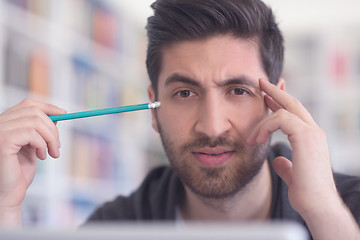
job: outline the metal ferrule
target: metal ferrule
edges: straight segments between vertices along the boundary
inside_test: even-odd
[[[148,104],[149,109],[152,109],[160,107],[161,104],[160,101],[156,101],[158,102],[153,102]]]

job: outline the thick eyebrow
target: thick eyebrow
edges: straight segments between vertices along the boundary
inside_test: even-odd
[[[259,89],[258,81],[256,81],[247,76],[243,75],[239,75],[239,76],[232,77],[228,79],[221,81],[218,84],[217,82],[217,86],[222,87],[232,85],[241,85],[251,87],[257,89]]]
[[[177,83],[177,82],[189,84],[198,87],[200,87],[200,84],[196,81],[188,77],[180,75],[176,73],[171,75],[166,79],[165,84],[165,86],[175,83]]]
[[[251,87],[256,89],[260,89],[258,83],[253,79],[245,75],[238,75],[240,76],[235,76],[228,79],[224,80],[221,81],[216,84],[218,87],[223,87],[231,85],[241,85]],[[201,87],[200,83],[188,77],[181,75],[177,73],[175,73],[171,75],[165,80],[165,86],[175,83],[180,82],[180,83],[184,83],[192,85],[196,87]]]

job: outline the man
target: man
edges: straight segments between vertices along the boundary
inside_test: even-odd
[[[161,100],[161,108],[152,111],[152,126],[160,135],[171,166],[155,169],[146,178],[140,188],[128,197],[120,197],[104,205],[92,214],[88,221],[150,220],[201,221],[215,220],[236,221],[276,219],[294,220],[307,225],[313,239],[360,239],[360,233],[356,221],[360,224],[360,179],[336,174],[334,182],[325,135],[305,108],[295,99],[284,91],[285,83],[280,77],[283,63],[283,39],[270,9],[259,0],[159,0],[152,5],[156,13],[149,19],[147,28],[149,40],[147,64],[151,85],[148,89],[150,101]],[[51,157],[58,157],[60,144],[56,127],[47,116],[65,112],[52,105],[26,100],[0,115],[0,221],[3,225],[18,224],[20,220],[20,208],[27,188],[34,177],[37,158],[45,159],[47,148]],[[293,152],[284,145],[269,146],[271,133],[279,129],[287,135]]]

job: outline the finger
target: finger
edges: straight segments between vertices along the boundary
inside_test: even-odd
[[[265,92],[268,95],[280,106],[286,110],[296,115],[304,121],[310,124],[316,124],[309,112],[306,109],[298,100],[269,82],[263,79],[260,79],[259,82],[261,90]]]
[[[28,121],[39,122],[38,120],[42,119],[43,122],[47,124],[49,128],[50,128],[58,135],[56,126],[43,110],[36,106],[30,106],[28,107],[24,107],[19,109],[13,110],[2,116],[1,119],[2,122],[11,122],[11,124],[8,124],[8,127],[12,126],[15,127],[21,127],[21,125],[17,126],[14,124],[15,120],[19,119],[23,119],[24,122]]]
[[[265,101],[267,106],[268,106],[271,111],[275,112],[279,110],[280,109],[282,109],[282,106],[281,106],[273,100],[270,96],[266,95],[265,94],[264,99]]]
[[[58,130],[56,127],[48,117],[42,113],[40,114],[36,114],[34,115],[21,117],[11,121],[6,122],[1,124],[2,131],[10,131],[23,128],[33,129],[43,138],[47,145],[48,151],[50,155],[55,158],[59,157],[59,153],[60,143]]]
[[[272,164],[274,169],[281,179],[289,186],[291,185],[293,179],[292,176],[292,162],[286,158],[284,157],[278,157],[274,159]]]
[[[26,146],[30,148],[35,152],[37,157],[42,160],[46,159],[46,151],[47,145],[45,140],[39,134],[35,129],[29,128],[23,128],[19,129],[8,131],[2,136],[4,139],[0,138],[2,147],[0,149],[0,153],[2,157],[7,156],[16,155],[19,153],[20,149]]]
[[[278,87],[263,79],[260,79],[259,82],[260,87],[262,91],[263,91],[268,95],[283,108],[289,111],[290,111],[292,107],[293,107],[291,103],[288,102],[292,100],[292,98],[289,94],[282,90],[278,88]]]
[[[27,184],[27,188],[33,179],[36,171],[37,159],[46,159],[46,143],[42,137],[33,129],[16,129],[16,130],[5,132],[1,132],[0,137],[0,164],[1,176],[3,183],[17,181],[21,181],[21,176],[25,177]],[[12,171],[8,172],[10,168]]]
[[[6,112],[11,112],[24,108],[30,108],[34,107],[38,108],[42,111],[47,115],[52,115],[65,114],[66,112],[66,110],[60,108],[54,105],[46,103],[33,100],[29,99],[26,99],[24,100],[18,104],[7,110]]]
[[[59,151],[60,146],[61,146],[59,138],[59,133],[57,128],[50,118],[49,118],[43,114],[40,114],[40,115],[32,117],[28,124],[30,128],[31,127],[35,127],[34,128],[45,141],[46,142],[49,155],[54,158],[58,158],[60,154]]]
[[[58,130],[56,126],[57,123],[52,122],[52,120],[47,115],[65,114],[66,110],[61,109],[53,105],[37,102],[30,100],[25,100],[14,108],[4,114],[0,116],[2,122],[11,121],[11,124],[8,124],[8,126],[12,126],[14,128],[19,127],[23,127],[21,121],[17,127],[14,123],[16,119],[22,118],[24,122],[39,122],[37,118],[41,118],[44,123],[53,133],[57,139],[56,143],[57,147],[51,147],[52,144],[50,144],[49,149],[49,154],[53,157],[58,155],[58,148],[60,148],[61,144],[59,140],[59,135]],[[27,116],[28,120],[25,120]],[[24,125],[29,127],[29,125]]]
[[[35,149],[36,155],[40,160],[45,160],[47,156],[46,154],[47,144],[45,140],[36,130],[29,128],[28,129],[24,129],[14,130],[19,132],[17,133],[19,134],[23,134],[22,138],[24,138],[18,143],[20,143],[18,146],[20,151],[20,148],[26,146]]]
[[[255,128],[248,139],[248,145],[262,144],[266,142],[271,134],[277,130],[281,130],[284,134],[288,135],[290,141],[291,136],[308,126],[299,118],[295,115],[283,109],[280,109],[270,116],[262,120]]]

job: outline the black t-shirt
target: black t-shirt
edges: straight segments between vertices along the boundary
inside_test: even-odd
[[[171,220],[175,220],[175,216],[176,208],[182,199],[184,191],[183,185],[172,169],[168,166],[156,168],[149,173],[139,188],[129,196],[120,196],[110,202],[106,203],[95,211],[89,218],[87,222],[100,221],[119,221],[123,220],[130,221],[147,221],[151,220],[156,221]],[[275,172],[271,166],[272,187],[273,191],[271,209],[271,219],[290,221],[295,221],[306,226],[305,222],[297,212],[292,208],[288,199],[288,190],[287,186]],[[351,211],[360,226],[360,177],[356,177],[339,174],[333,174],[339,193]],[[268,159],[271,163],[276,156],[283,156],[291,160],[291,150],[285,144],[277,144],[272,146],[268,153]]]

